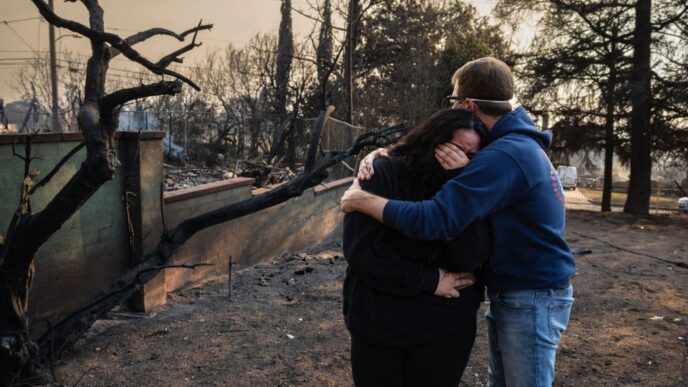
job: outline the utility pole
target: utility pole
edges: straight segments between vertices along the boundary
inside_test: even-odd
[[[50,61],[51,84],[52,96],[52,130],[55,132],[62,132],[59,120],[58,90],[57,77],[56,51],[55,46],[55,31],[52,23],[49,23],[49,39]],[[51,11],[54,11],[53,0],[49,0],[49,6]]]

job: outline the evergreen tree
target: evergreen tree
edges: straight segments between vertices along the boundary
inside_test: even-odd
[[[538,36],[523,58],[517,72],[526,83],[524,98],[530,109],[553,112],[559,122],[553,127],[560,130],[554,137],[566,138],[565,146],[570,150],[596,148],[595,140],[602,138],[597,134],[604,130],[605,160],[605,185],[602,209],[609,210],[610,203],[612,152],[616,152],[632,166],[625,212],[649,213],[652,159],[663,156],[652,150],[658,142],[657,129],[663,132],[663,140],[680,137],[666,134],[670,133],[685,133],[685,120],[669,119],[668,113],[680,111],[680,98],[669,98],[659,106],[654,97],[658,91],[651,88],[653,80],[664,79],[665,90],[680,84],[684,72],[671,70],[686,65],[686,59],[666,59],[674,55],[675,49],[669,42],[677,30],[685,35],[685,29],[679,28],[688,11],[688,1],[658,1],[653,7],[650,0],[601,0],[591,1],[569,0],[533,1],[519,0],[500,0],[496,8],[497,14],[515,24],[520,22],[524,16],[538,14],[542,15]],[[660,71],[651,71],[650,58],[655,58],[653,63]],[[676,141],[666,148],[679,145]]]
[[[454,71],[468,61],[488,55],[495,56],[510,62],[510,50],[499,29],[491,25],[486,18],[479,17],[475,8],[460,1],[439,2],[428,0],[388,0],[377,3],[362,20],[360,27],[361,41],[355,71],[357,75],[356,96],[360,107],[361,124],[372,127],[393,122],[406,121],[414,124],[441,107],[448,107],[445,97],[451,93],[450,79]]]
[[[331,9],[331,4],[330,0],[325,0],[323,4],[322,18],[322,22],[319,33],[318,45],[316,53],[316,58],[318,81],[318,88],[317,92],[318,104],[319,109],[324,109],[326,104],[328,89],[328,81],[332,72],[333,50],[332,22],[331,21],[332,14]]]
[[[294,48],[292,30],[291,5],[291,0],[282,0],[281,9],[281,20],[279,30],[278,44],[276,57],[275,86],[275,112],[282,122],[287,116],[287,107],[289,84],[291,70],[294,53]],[[295,167],[296,155],[296,147],[293,130],[287,134],[286,147],[286,160],[288,165],[293,168]],[[275,127],[274,140],[282,136],[277,132],[284,129],[279,125]]]
[[[291,0],[282,0],[281,9],[281,19],[279,29],[278,48],[277,46],[275,81],[276,85],[275,96],[275,113],[283,117],[287,115],[287,109],[288,87],[294,51],[292,28],[291,7]]]

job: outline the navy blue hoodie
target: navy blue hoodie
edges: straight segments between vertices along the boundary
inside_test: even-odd
[[[489,217],[493,233],[494,244],[487,277],[487,286],[493,290],[544,289],[567,282],[575,271],[575,263],[564,237],[565,215],[563,191],[556,172],[544,151],[551,144],[551,133],[539,131],[524,109],[520,108],[501,117],[490,132],[490,143],[474,157],[459,176],[448,181],[432,199],[416,202],[390,200],[384,209],[383,220],[386,225],[409,237],[426,240],[451,239],[477,220]]]

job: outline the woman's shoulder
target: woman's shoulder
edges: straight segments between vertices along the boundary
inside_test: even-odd
[[[396,189],[397,183],[397,165],[398,161],[396,157],[381,157],[374,160],[373,165],[374,173],[370,180],[361,182],[363,189],[378,194],[388,195]]]
[[[381,157],[374,160],[373,165],[374,172],[373,179],[377,176],[382,179],[391,179],[396,180],[400,179],[406,170],[406,166],[404,162],[400,157],[394,156],[384,156],[386,157]]]
[[[375,159],[373,163],[373,167],[376,173],[377,173],[379,169],[380,172],[385,172],[393,170],[395,162],[397,158],[393,156],[384,156]]]

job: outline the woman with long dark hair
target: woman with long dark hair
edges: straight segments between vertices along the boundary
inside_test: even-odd
[[[489,253],[489,228],[485,221],[476,222],[459,237],[449,242],[429,242],[410,239],[361,213],[355,212],[346,215],[344,222],[344,254],[349,264],[344,284],[344,312],[346,325],[351,333],[351,359],[354,382],[358,386],[458,386],[474,342],[476,330],[476,313],[483,298],[483,286],[480,282],[460,290],[454,288],[461,278],[455,273],[476,271]],[[389,150],[389,157],[376,159],[374,163],[375,174],[370,181],[361,182],[362,188],[388,198],[414,201],[430,199],[449,178],[460,170],[445,171],[435,157],[435,148],[440,144],[451,142],[462,150],[469,157],[480,149],[486,139],[486,130],[472,112],[456,109],[438,111],[422,124],[414,128]]]

